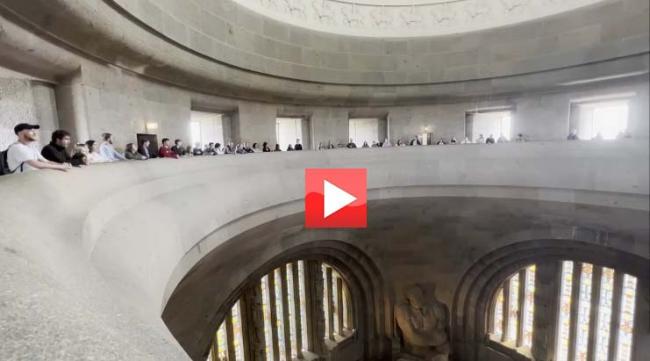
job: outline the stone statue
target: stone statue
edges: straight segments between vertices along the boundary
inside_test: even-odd
[[[448,334],[448,311],[447,306],[436,299],[433,288],[428,296],[420,285],[416,285],[407,289],[403,300],[395,306],[395,315],[397,326],[401,332],[404,351],[409,354],[428,361],[447,361],[450,349]]]

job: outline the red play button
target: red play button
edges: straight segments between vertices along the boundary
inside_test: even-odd
[[[366,228],[367,222],[366,169],[305,169],[305,228]]]

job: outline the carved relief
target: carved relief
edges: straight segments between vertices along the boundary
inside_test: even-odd
[[[450,349],[448,331],[449,314],[447,306],[435,298],[435,287],[426,288],[418,284],[407,289],[403,297],[395,306],[395,319],[402,345],[402,359],[422,360],[427,361],[448,361]]]
[[[231,0],[281,21],[287,21],[297,25],[322,31],[355,35],[364,35],[390,37],[433,35],[471,31],[531,20],[538,17],[546,16],[599,2],[604,0],[430,0],[417,0],[409,4],[403,1],[395,2],[388,0],[376,3],[353,0]]]

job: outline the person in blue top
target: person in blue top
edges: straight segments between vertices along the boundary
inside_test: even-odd
[[[116,151],[113,145],[112,134],[110,133],[106,133],[102,134],[103,141],[99,148],[99,154],[109,161],[121,161],[126,160],[124,155]]]

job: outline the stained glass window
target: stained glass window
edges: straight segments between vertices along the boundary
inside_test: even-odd
[[[296,359],[298,355],[297,334],[297,328],[295,310],[294,291],[294,287],[293,268],[291,263],[286,264],[287,282],[287,288],[288,306],[287,315],[289,318],[290,333],[291,355],[292,359]]]
[[[235,361],[244,361],[243,340],[243,336],[241,314],[241,304],[238,300],[233,307],[231,311],[233,328],[233,338],[235,354]]]
[[[287,358],[285,346],[285,330],[284,326],[285,318],[284,314],[283,305],[281,273],[280,269],[277,269],[273,272],[275,280],[275,300],[277,320],[277,329],[279,349],[279,361],[287,361]]]
[[[610,328],[612,313],[612,306],[614,287],[614,270],[609,268],[603,268],[600,284],[600,292],[598,313],[597,320],[596,345],[595,361],[608,361],[609,343],[611,331]]]
[[[519,288],[520,284],[519,279],[519,274],[517,273],[510,278],[509,287],[509,296],[507,308],[508,312],[507,316],[508,318],[506,334],[506,341],[511,341],[515,342],[517,339],[518,324],[519,302]]]
[[[534,312],[535,284],[535,278],[536,266],[532,265],[526,268],[525,274],[524,297],[523,322],[522,346],[529,349],[532,347]]]
[[[636,296],[636,288],[637,278],[626,274],[623,277],[623,286],[621,304],[620,320],[617,344],[616,361],[627,361],[631,360],[634,323],[635,304]]]
[[[590,325],[591,297],[593,273],[593,265],[586,263],[582,263],[581,268],[581,273],[579,283],[578,311],[575,358],[576,361],[585,361],[587,360]]]
[[[571,298],[573,278],[573,261],[563,261],[562,264],[561,279],[559,319],[558,324],[558,332],[556,350],[556,361],[568,361],[569,338],[570,328]]]
[[[265,351],[266,361],[274,361],[273,352],[272,323],[271,311],[270,304],[271,306],[270,299],[271,296],[269,288],[269,282],[268,275],[264,275],[261,280],[262,302],[264,325]]]
[[[503,310],[505,299],[503,287],[502,287],[497,291],[494,308],[493,329],[494,338],[500,341],[503,337],[503,327],[504,317]]]
[[[307,324],[307,311],[305,283],[305,267],[303,261],[298,261],[298,275],[299,279],[298,282],[300,297],[300,303],[301,325],[302,341],[303,351],[305,351],[309,348]]]
[[[228,353],[228,346],[226,330],[225,322],[222,322],[217,332],[217,346],[218,352],[216,360],[219,361],[227,361]]]
[[[329,338],[330,332],[329,315],[328,302],[327,301],[330,296],[328,291],[327,282],[327,266],[323,263],[321,267],[322,268],[323,286],[323,299],[324,321],[324,338]]]

